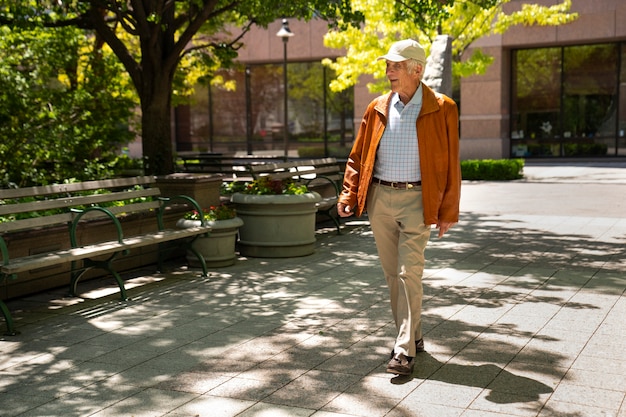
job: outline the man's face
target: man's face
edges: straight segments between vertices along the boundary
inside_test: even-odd
[[[406,61],[396,62],[386,60],[386,74],[391,86],[391,91],[398,93],[403,100],[408,97],[409,100],[418,88],[420,82],[419,71],[421,71],[421,66],[416,67],[419,70],[414,73],[409,73],[407,69],[407,65]]]

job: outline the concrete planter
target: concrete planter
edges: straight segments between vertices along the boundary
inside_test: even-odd
[[[208,268],[218,268],[233,265],[236,260],[236,245],[238,230],[244,223],[240,217],[226,220],[211,221],[207,222],[212,229],[211,233],[206,237],[202,236],[193,242],[192,247],[202,255]],[[199,226],[201,222],[198,220],[191,220],[181,219],[177,222],[177,226],[182,228]],[[188,251],[187,260],[190,266],[197,267],[201,266],[196,256]]]
[[[235,205],[238,216],[242,218],[244,224],[240,229],[239,250],[242,256],[276,258],[293,257],[310,255],[314,252],[316,239],[315,235],[316,203],[321,200],[321,196],[315,191],[300,195],[253,195],[238,193],[233,194],[231,201]]]
[[[186,195],[195,199],[201,207],[208,207],[212,205],[218,205],[220,202],[220,189],[223,179],[223,175],[219,174],[174,173],[169,175],[157,177],[157,184],[163,196],[170,197],[178,195]]]

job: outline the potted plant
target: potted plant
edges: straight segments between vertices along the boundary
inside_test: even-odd
[[[315,234],[316,205],[322,198],[317,192],[309,191],[305,185],[298,184],[291,179],[276,180],[267,175],[251,182],[231,184],[228,190],[232,192],[231,200],[244,223],[240,229],[239,250],[242,255],[253,257],[290,257],[310,255],[314,252],[316,239]]]
[[[236,259],[236,245],[238,230],[243,224],[243,220],[237,216],[237,212],[235,208],[227,204],[222,204],[215,206],[211,206],[202,210],[202,214],[195,210],[186,213],[183,218],[177,222],[178,227],[187,227],[196,226],[201,223],[202,217],[212,229],[209,235],[199,237],[192,245],[192,249],[196,250],[205,260],[207,267],[221,267],[233,265]],[[187,258],[189,265],[195,267],[200,266],[198,260],[192,253],[188,253]]]

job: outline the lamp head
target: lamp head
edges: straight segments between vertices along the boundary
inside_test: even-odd
[[[282,20],[282,25],[281,29],[277,32],[276,36],[283,38],[284,41],[287,41],[289,37],[295,36],[294,35],[294,33],[290,31],[287,18]]]

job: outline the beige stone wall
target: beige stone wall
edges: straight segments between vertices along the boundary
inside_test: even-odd
[[[354,111],[355,115],[354,119],[355,127],[355,132],[357,132],[361,122],[364,113],[368,105],[378,94],[374,94],[370,93],[366,87],[368,83],[374,82],[374,78],[370,75],[365,75],[360,77],[359,84],[355,89],[354,94]]]
[[[343,55],[343,51],[324,47],[322,38],[327,31],[327,23],[320,20],[313,20],[309,22],[303,22],[288,18],[289,27],[294,36],[290,37],[287,44],[288,61],[311,61],[337,57]],[[254,27],[244,38],[244,45],[239,51],[238,61],[245,63],[257,63],[282,62],[284,53],[283,40],[275,35],[282,26],[282,20],[277,20],[268,26],[267,30]]]
[[[494,57],[494,61],[483,76],[473,76],[463,79],[461,83],[460,123],[461,127],[461,159],[501,158],[507,155],[502,154],[508,146],[507,133],[509,122],[508,118],[509,88],[508,76],[506,74],[508,66],[508,55],[503,55],[501,45],[502,37],[494,36],[484,40],[479,46],[483,52]]]
[[[575,21],[568,24],[555,27],[530,27],[518,26],[510,29],[503,37],[503,46],[508,47],[558,45],[570,43],[574,44],[622,40],[626,39],[626,2],[622,0],[572,0],[572,7],[571,11],[579,14],[579,18]],[[514,0],[507,4],[504,10],[508,13],[521,7],[520,5],[528,1]],[[554,0],[536,0],[537,3],[549,6],[555,4]]]

